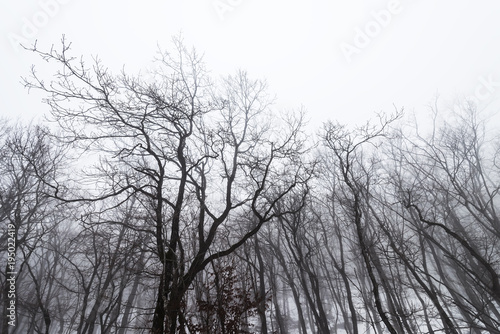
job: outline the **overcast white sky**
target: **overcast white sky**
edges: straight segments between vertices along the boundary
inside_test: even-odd
[[[2,0],[0,14],[1,56],[0,79],[0,116],[27,118],[43,114],[48,108],[40,103],[41,94],[28,93],[19,83],[21,75],[27,75],[32,62],[42,71],[44,62],[16,46],[16,40],[30,43],[37,39],[39,47],[47,49],[53,44],[57,45],[63,33],[73,44],[74,55],[99,55],[105,64],[117,69],[123,65],[132,72],[150,66],[158,44],[168,48],[172,36],[182,32],[186,43],[205,53],[205,61],[214,74],[230,74],[239,68],[246,69],[252,77],[267,79],[271,92],[277,94],[277,108],[306,108],[314,125],[326,119],[336,119],[342,122],[362,122],[378,111],[392,111],[394,105],[422,114],[427,113],[426,106],[438,92],[443,104],[450,104],[455,96],[475,96],[481,104],[492,110],[500,95],[500,1],[428,0],[319,0],[315,1],[273,0],[224,0],[178,1],[156,0],[134,1],[61,0],[15,1]]]

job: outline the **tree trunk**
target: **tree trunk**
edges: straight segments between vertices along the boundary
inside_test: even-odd
[[[265,312],[266,310],[266,302],[265,279],[265,271],[264,264],[260,250],[260,247],[257,236],[256,234],[254,238],[255,244],[255,250],[258,262],[259,267],[258,271],[259,279],[259,297],[261,300],[257,308],[257,312],[259,316],[261,323],[261,334],[267,334],[268,332],[266,316]]]
[[[158,286],[158,289],[156,305],[153,317],[153,320],[151,332],[153,334],[164,334],[165,315],[166,315],[165,311],[164,294],[164,276],[163,272],[160,276],[160,282]]]

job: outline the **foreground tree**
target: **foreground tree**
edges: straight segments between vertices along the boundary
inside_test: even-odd
[[[153,333],[185,332],[186,320],[181,310],[186,292],[199,272],[216,259],[231,254],[257,233],[261,226],[278,215],[276,206],[290,195],[302,195],[311,176],[311,166],[304,164],[303,155],[307,150],[302,132],[303,115],[273,118],[270,112],[271,101],[267,95],[265,82],[250,80],[243,71],[228,77],[216,86],[208,76],[201,58],[193,51],[188,51],[180,40],[175,40],[175,53],[160,52],[157,60],[161,67],[150,84],[124,73],[115,77],[97,59],[91,70],[83,61],[69,56],[70,46],[63,39],[61,51],[40,52],[35,46],[32,50],[43,58],[60,66],[53,81],[48,84],[32,69],[32,76],[25,80],[26,87],[40,89],[49,94],[45,101],[50,105],[52,117],[64,131],[59,140],[84,153],[92,153],[96,163],[86,169],[84,181],[74,178],[72,196],[61,196],[64,187],[54,183],[47,183],[52,189],[53,196],[67,202],[82,201],[106,201],[113,198],[112,206],[124,205],[131,197],[137,198],[145,210],[146,230],[153,238],[158,268],[158,293],[151,326]],[[239,216],[251,217],[251,223],[237,229],[232,228]],[[290,212],[279,211],[280,216]]]

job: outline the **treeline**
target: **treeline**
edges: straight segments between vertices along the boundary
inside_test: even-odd
[[[313,135],[305,129],[304,112],[275,113],[265,82],[251,79],[243,71],[219,80],[210,77],[201,58],[176,39],[171,52],[158,51],[158,71],[150,82],[126,73],[114,75],[97,60],[91,65],[70,55],[70,47],[63,39],[61,50],[33,51],[59,68],[51,80],[40,78],[35,70],[24,81],[27,88],[43,90],[51,110],[50,123],[25,125],[3,120],[0,136],[0,220],[2,224],[0,243],[1,333],[484,333],[497,333],[500,326],[500,220],[498,216],[500,181],[500,144],[497,129],[468,103],[459,114],[434,111],[432,121],[421,128],[400,111],[379,116],[372,122],[352,128],[328,121]]]

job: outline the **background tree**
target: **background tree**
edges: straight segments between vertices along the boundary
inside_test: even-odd
[[[423,135],[416,127],[412,137],[405,135],[397,153],[405,164],[404,174],[398,177],[397,189],[404,209],[402,214],[414,227],[425,244],[420,251],[431,250],[425,256],[424,267],[429,278],[429,288],[439,299],[441,304],[446,305],[452,300],[457,309],[440,310],[441,316],[449,326],[453,323],[456,328],[465,327],[476,333],[484,330],[491,331],[498,327],[498,283],[497,214],[499,181],[498,177],[498,139],[496,130],[488,128],[472,104],[459,113],[450,115],[447,121],[438,122],[439,113],[436,108],[432,110],[437,124],[428,135]]]
[[[28,331],[33,331],[33,325],[48,334],[54,312],[50,296],[53,292],[51,288],[53,283],[49,280],[42,281],[43,276],[52,270],[48,261],[51,255],[41,250],[40,246],[49,239],[53,231],[64,217],[48,193],[46,182],[55,179],[63,156],[51,140],[47,129],[41,126],[16,124],[12,125],[5,121],[0,143],[0,220],[4,227],[0,238],[1,244],[0,248],[2,269],[0,282],[1,288],[2,311],[4,315],[8,314],[7,308],[11,299],[16,301],[16,324],[21,327],[25,324],[30,324]],[[8,333],[16,328],[8,325],[9,318],[3,316],[1,324],[2,333]],[[10,283],[6,280],[15,277],[16,287],[15,296],[9,297]],[[14,254],[14,268],[11,267],[12,261],[8,261],[7,254]],[[8,253],[8,245],[12,246]],[[27,318],[20,322],[20,318]]]
[[[340,125],[327,122],[323,137],[325,144],[335,159],[335,166],[338,170],[338,183],[345,185],[344,192],[345,196],[343,200],[345,209],[355,231],[356,242],[369,280],[377,313],[389,332],[395,334],[403,331],[390,318],[388,314],[396,315],[391,311],[391,298],[384,287],[383,271],[379,263],[380,260],[374,248],[378,240],[377,232],[370,223],[370,217],[366,215],[366,206],[367,190],[370,186],[370,173],[366,173],[363,157],[363,145],[370,144],[376,144],[377,137],[383,136],[386,129],[390,123],[397,119],[401,115],[397,113],[393,116],[388,118],[380,116],[380,126],[368,124],[352,132]]]

